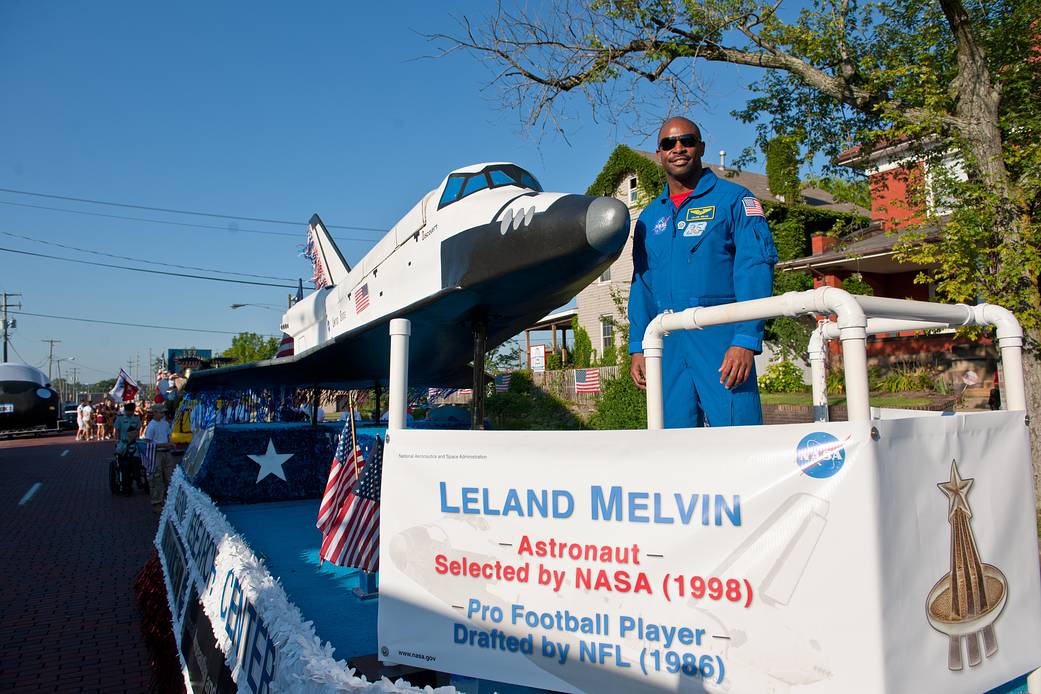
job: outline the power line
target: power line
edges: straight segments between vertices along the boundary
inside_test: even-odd
[[[235,219],[265,223],[300,226],[300,222],[265,218],[260,218],[226,214],[185,210],[97,200],[60,195],[0,188],[1,192],[45,198],[134,209],[226,219]],[[359,226],[341,225],[325,225],[329,228],[335,228],[351,230],[383,232],[388,231],[385,229]]]
[[[23,363],[28,364],[29,362],[19,353],[14,344],[12,339],[8,338],[8,345],[14,353]]]
[[[116,325],[120,326],[145,328],[202,333],[236,335],[240,334],[239,332],[215,330],[210,329],[192,328],[162,325],[142,324],[86,318],[34,313],[19,311],[12,311],[11,313],[27,316],[66,320],[98,324]],[[265,335],[265,337],[279,337],[275,335]]]
[[[120,265],[61,257],[21,250],[0,247],[0,252],[5,252],[57,260],[67,262],[145,273],[152,275],[163,275],[195,279],[251,285],[296,289],[298,285],[286,285],[229,278],[212,277],[152,269],[128,267]]]
[[[160,266],[212,272],[258,278],[293,281],[294,278],[245,273],[204,267],[183,265],[126,256],[98,251],[35,238],[19,234],[3,231],[2,234],[11,237],[85,253]]]
[[[220,230],[231,233],[237,232],[275,236],[298,238],[300,233],[270,231],[240,228],[230,228],[226,226],[187,223],[168,220],[161,220],[120,215],[116,215],[90,211],[38,205],[0,200],[0,204],[28,208],[82,215],[168,225],[183,227]],[[374,239],[336,235],[334,239],[340,241],[350,241],[372,243]]]

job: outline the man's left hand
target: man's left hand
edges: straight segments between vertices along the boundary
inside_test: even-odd
[[[752,350],[737,346],[731,346],[725,354],[720,369],[720,383],[729,389],[739,386],[747,380],[752,370],[754,354]]]

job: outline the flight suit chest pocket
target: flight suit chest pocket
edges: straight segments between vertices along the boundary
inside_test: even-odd
[[[649,261],[653,268],[668,255],[669,246],[672,242],[673,229],[671,216],[663,215],[658,219],[654,220],[648,225],[645,240],[645,245]]]

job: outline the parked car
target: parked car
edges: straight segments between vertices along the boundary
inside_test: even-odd
[[[63,409],[61,424],[61,430],[78,430],[77,413],[78,405],[74,404],[70,405],[67,404]]]

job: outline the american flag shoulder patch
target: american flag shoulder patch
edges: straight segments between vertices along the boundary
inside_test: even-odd
[[[745,216],[749,217],[756,216],[765,218],[764,210],[760,201],[754,197],[743,197],[742,202]]]

